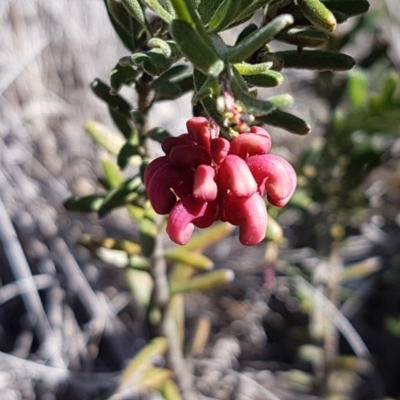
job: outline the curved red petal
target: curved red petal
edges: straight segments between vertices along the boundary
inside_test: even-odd
[[[173,147],[183,145],[187,145],[196,146],[196,143],[191,139],[190,138],[188,134],[183,134],[177,137],[168,137],[164,139],[161,145],[162,149],[166,155],[168,155]]]
[[[216,199],[218,191],[217,183],[214,180],[215,174],[215,170],[211,166],[205,165],[199,165],[196,170],[194,174],[194,178],[193,191],[192,193],[194,198],[199,201],[212,201]]]
[[[218,171],[218,185],[221,190],[227,192],[232,191],[236,196],[243,197],[248,197],[257,191],[257,184],[250,171],[245,161],[235,155],[228,155],[221,165]]]
[[[213,201],[207,203],[206,209],[203,216],[197,218],[192,221],[195,226],[202,229],[206,228],[212,225],[215,221],[219,219],[218,216],[218,203],[217,201]]]
[[[201,164],[211,165],[211,156],[207,150],[203,147],[199,146],[181,145],[172,148],[169,154],[169,158],[174,166],[179,167],[189,168],[196,167]]]
[[[154,173],[146,186],[147,194],[152,205],[155,211],[159,214],[168,214],[176,202],[176,197],[174,193],[170,190],[171,184],[171,176],[174,174],[170,172],[172,167],[170,164],[165,164],[156,171]]]
[[[189,241],[192,235],[194,228],[193,220],[203,216],[206,210],[207,204],[208,203],[196,201],[191,195],[188,195],[179,200],[172,209],[168,218],[167,232],[172,241],[178,244],[183,245]]]
[[[250,246],[260,243],[265,237],[267,226],[267,210],[263,199],[258,193],[254,193],[252,196],[245,198],[238,197],[231,194],[225,197],[225,213],[227,221],[233,224],[239,226],[239,239],[242,244]]]
[[[258,135],[267,136],[270,140],[270,135],[264,128],[257,126],[253,126],[250,128],[250,132]]]
[[[221,164],[228,154],[230,147],[230,142],[223,138],[218,138],[220,137],[211,140],[211,154],[212,158],[217,165]]]
[[[271,140],[269,136],[261,135],[254,133],[242,133],[237,137],[233,139],[230,143],[230,147],[229,154],[233,154],[237,155],[243,159],[247,159],[249,156],[265,154],[270,150],[271,146]]]
[[[280,207],[286,205],[295,190],[297,183],[297,177],[293,168],[289,162],[277,155],[268,154],[266,155],[257,155],[248,158],[246,162],[258,185],[260,186],[264,185],[267,193],[267,198],[271,204]]]
[[[151,178],[156,171],[162,166],[170,163],[169,157],[165,156],[163,156],[155,159],[149,163],[145,170],[143,179],[144,181],[146,188]]]
[[[186,124],[190,138],[193,140],[199,145],[205,148],[210,152],[210,148],[211,134],[209,128],[209,121],[204,117],[194,117],[188,120]]]

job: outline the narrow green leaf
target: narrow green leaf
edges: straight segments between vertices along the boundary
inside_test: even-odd
[[[205,42],[199,34],[195,31],[191,25],[186,22],[179,20],[174,20],[170,25],[171,34],[176,42],[182,53],[193,63],[194,67],[207,75],[216,77],[224,70],[224,64],[222,60],[220,60],[214,48],[209,43]]]
[[[288,94],[281,94],[279,95],[278,95],[268,98],[269,103],[270,102],[278,108],[280,108],[278,109],[290,107],[293,103],[293,101],[294,101],[292,96]]]
[[[340,12],[344,14],[348,17],[351,17],[363,14],[367,12],[370,6],[369,2],[365,0],[320,0],[329,10],[334,11]]]
[[[131,25],[131,29],[128,31],[124,28],[121,25],[115,18],[113,14],[115,14],[118,12],[115,10],[111,11],[109,4],[108,5],[109,0],[103,0],[106,7],[109,18],[113,26],[115,31],[125,46],[131,51],[135,50],[137,40],[139,35],[138,31],[132,23]],[[114,7],[124,7],[118,4]],[[126,27],[126,23],[121,24]]]
[[[349,75],[347,82],[347,94],[349,99],[353,106],[359,107],[366,103],[367,99],[368,80],[366,75],[361,70],[355,69]]]
[[[140,4],[138,0],[121,0],[122,3],[131,16],[145,28],[148,29],[148,23],[145,17],[145,15]]]
[[[165,138],[170,137],[171,135],[168,131],[163,128],[158,127],[154,127],[156,128],[153,128],[147,132],[146,131],[146,136],[151,138],[152,140],[156,141],[161,144]]]
[[[102,166],[103,170],[106,180],[110,187],[114,187],[118,186],[123,183],[124,179],[124,178],[120,170],[113,160],[112,160],[108,158],[102,160]]]
[[[155,243],[155,238],[158,233],[158,228],[156,223],[154,210],[146,209],[139,223],[140,244],[142,248],[143,256],[150,256],[153,254]]]
[[[298,7],[305,17],[316,27],[320,29],[328,32],[332,32],[336,29],[337,23],[336,19],[332,12],[319,0],[297,0]]]
[[[122,170],[126,168],[131,157],[136,156],[142,156],[143,154],[143,150],[139,145],[132,143],[128,141],[122,147],[117,157],[117,163],[120,169]]]
[[[195,291],[200,291],[209,290],[232,282],[235,276],[233,271],[229,269],[221,269],[214,271],[198,275],[187,281],[180,282],[176,282],[172,281],[170,284],[170,288],[171,294],[185,293]]]
[[[155,0],[140,0],[148,7],[162,19],[167,23],[170,24],[174,18],[175,17],[171,14],[160,5],[159,1]]]
[[[185,266],[189,266],[199,271],[207,271],[213,268],[213,263],[211,259],[198,252],[189,251],[182,247],[174,247],[174,248],[166,250],[165,255],[165,259],[170,262],[175,263],[184,264]]]
[[[283,83],[284,79],[283,75],[276,71],[270,70],[260,74],[248,75],[244,75],[243,77],[247,84],[251,86],[264,87],[274,87],[278,86]]]
[[[147,73],[152,76],[156,76],[160,75],[169,69],[171,65],[171,61],[165,55],[163,50],[158,48],[151,49],[153,50],[134,53],[131,57],[134,64],[143,69]]]
[[[91,212],[97,212],[101,207],[104,201],[105,196],[97,195],[88,195],[90,196],[78,197],[74,196],[67,199],[63,204],[65,208],[69,211],[82,212],[86,213]]]
[[[107,108],[109,109],[109,113],[112,119],[116,126],[126,139],[128,140],[135,134],[136,130],[136,128],[133,123],[131,119],[129,118],[124,114],[120,112],[116,109],[110,106]]]
[[[124,140],[117,134],[111,131],[105,126],[95,121],[88,121],[84,127],[85,131],[92,139],[96,143],[105,149],[111,154],[117,156],[120,150],[124,143]]]
[[[111,95],[111,88],[105,83],[99,79],[95,79],[91,84],[91,88],[95,95],[105,102],[111,107],[119,112],[128,118],[131,118],[131,107],[128,101],[118,95]]]
[[[227,236],[231,234],[234,228],[231,224],[225,223],[220,222],[215,224],[211,227],[193,236],[191,240],[185,245],[180,248],[187,250],[201,250],[209,246],[213,245],[217,243]]]
[[[257,25],[253,23],[252,23],[248,25],[240,32],[240,33],[237,38],[235,44],[235,46],[241,42],[247,37],[258,29]]]
[[[134,83],[138,73],[135,69],[130,66],[122,66],[118,63],[111,72],[110,78],[110,82],[111,90],[109,94],[114,95],[118,93],[124,84]]]
[[[151,83],[150,87],[156,92],[156,101],[165,100],[170,100],[178,98],[182,93],[181,89],[179,85],[169,80],[165,79],[157,79]]]
[[[277,108],[273,103],[255,98],[246,93],[238,82],[236,75],[232,82],[232,90],[235,96],[235,98],[241,102],[245,108],[247,113],[251,114],[255,116],[261,116],[269,114]]]
[[[154,359],[162,355],[166,352],[168,344],[167,343],[167,339],[163,337],[156,337],[136,354],[136,355],[129,363],[121,375],[120,380],[120,384],[126,384],[130,380],[132,376],[138,372],[147,370],[153,366]]]
[[[283,129],[295,134],[301,135],[305,135],[309,133],[311,129],[309,125],[303,120],[299,118],[294,115],[278,109],[277,109],[269,114],[258,118],[257,119],[269,125],[275,126]]]
[[[139,197],[138,190],[142,182],[139,175],[135,175],[135,176],[125,181],[121,184],[110,191],[104,200],[102,205],[98,212],[100,218],[104,217],[108,213],[113,209],[119,207],[123,206],[130,203],[135,200]]]
[[[316,29],[304,28],[291,28],[280,33],[274,38],[280,41],[301,47],[312,47],[314,48],[321,47],[327,44],[329,37],[326,33]]]
[[[228,26],[230,22],[235,20],[238,15],[238,11],[240,10],[241,2],[240,0],[224,0],[219,6],[210,21],[208,25],[209,31],[213,32],[217,32]]]
[[[223,126],[224,122],[221,116],[216,107],[215,101],[209,97],[205,95],[200,101],[203,108],[207,116],[215,121],[218,125]],[[205,83],[208,77],[195,69],[193,72],[193,81],[195,89],[195,93],[199,91]],[[199,114],[194,113],[195,115]],[[197,111],[196,109],[193,111]]]
[[[196,8],[200,16],[204,26],[206,26],[210,21],[219,6],[224,0],[198,0],[198,2],[196,6]]]
[[[126,33],[130,35],[132,34],[132,22],[131,18],[123,4],[121,0],[106,0],[107,6],[109,12],[113,18]]]
[[[305,50],[300,54],[296,51],[289,51],[277,52],[270,54],[275,58],[279,60],[283,68],[305,69],[323,71],[346,71],[351,69],[355,65],[355,60],[351,57],[345,54],[325,51],[319,51]],[[269,60],[269,54],[262,55],[263,60]]]
[[[167,381],[166,381],[163,387],[159,389],[161,394],[165,400],[183,400],[180,394],[179,389],[175,382],[173,380],[169,380]]]
[[[284,79],[283,75],[276,71],[270,69],[273,63],[271,62],[265,62],[267,63],[252,64],[244,63],[238,64],[234,64],[236,69],[242,76],[247,83],[252,86],[269,87],[275,87],[281,84]]]
[[[213,95],[215,95],[219,89],[219,84],[217,79],[213,77],[207,77],[207,78],[203,84],[195,93],[192,100],[192,104],[196,104],[197,102],[202,100],[206,97]]]
[[[249,35],[239,43],[228,51],[227,59],[232,63],[238,63],[246,60],[258,50],[262,48],[266,44],[273,39],[275,35],[293,23],[293,17],[288,14],[284,14],[279,16],[265,26]]]

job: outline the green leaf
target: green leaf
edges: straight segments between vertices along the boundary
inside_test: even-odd
[[[167,339],[163,337],[156,337],[136,354],[135,357],[131,360],[122,373],[120,377],[120,384],[126,384],[131,380],[132,376],[138,375],[142,372],[152,368],[154,361],[157,357],[162,356],[167,350],[168,346]]]
[[[165,138],[170,137],[171,135],[168,131],[163,128],[158,127],[154,127],[156,128],[153,128],[147,132],[146,132],[145,136],[149,137],[153,140],[156,141],[161,144]]]
[[[202,106],[208,117],[213,119],[218,125],[223,126],[224,122],[221,116],[216,107],[214,100],[206,96],[200,100]],[[193,81],[195,89],[195,93],[199,91],[205,83],[208,77],[195,69],[193,72]]]
[[[271,102],[258,99],[254,98],[244,91],[237,79],[237,75],[232,81],[232,90],[235,96],[235,98],[241,102],[245,108],[247,113],[251,114],[255,116],[263,116],[269,114],[276,109],[276,106]]]
[[[108,214],[112,209],[123,206],[132,202],[138,199],[139,195],[138,190],[142,184],[141,179],[139,175],[135,175],[135,176],[125,181],[121,184],[110,191],[104,200],[103,203],[98,211],[99,217],[101,218]]]
[[[109,106],[109,112],[112,119],[115,124],[119,130],[128,141],[135,133],[136,131],[136,128],[132,122],[131,119],[127,117],[114,108]]]
[[[216,77],[224,70],[224,64],[222,60],[220,60],[214,48],[210,44],[203,40],[201,36],[195,31],[191,25],[186,22],[179,20],[174,20],[171,24],[170,28],[171,34],[184,56],[188,58],[193,63],[194,67],[207,75]]]
[[[131,16],[145,29],[149,36],[151,35],[151,31],[150,26],[146,18],[142,8],[138,0],[121,0],[122,3]]]
[[[122,66],[119,64],[117,64],[111,73],[110,78],[110,85],[111,87],[110,94],[113,95],[117,94],[119,92],[123,85],[127,84],[134,83],[138,73],[132,66]]]
[[[222,269],[210,272],[198,275],[187,281],[171,281],[170,286],[171,294],[185,293],[195,291],[200,291],[209,290],[229,283],[233,281],[234,277],[234,272],[229,269]]]
[[[124,142],[122,138],[118,135],[110,130],[105,126],[95,121],[89,121],[85,124],[84,128],[86,132],[92,139],[96,143],[105,149],[111,154],[117,156]]]
[[[217,32],[228,26],[232,22],[235,20],[241,7],[241,0],[224,0],[219,6],[215,12],[208,25],[208,29],[212,32]]]
[[[142,252],[144,256],[151,256],[153,253],[155,244],[156,236],[158,233],[158,229],[155,218],[156,218],[154,210],[150,209],[146,209],[139,223],[140,244],[142,248]]]
[[[349,99],[353,106],[358,107],[362,106],[366,102],[367,98],[368,80],[365,74],[360,70],[356,69],[349,74],[347,82],[347,94]]]
[[[269,61],[272,59],[278,60],[282,67],[284,68],[304,69],[322,71],[346,71],[351,69],[355,65],[355,60],[351,57],[347,55],[339,53],[324,51],[317,51],[305,50],[300,53],[296,51],[286,51],[271,53],[264,53],[262,56],[262,61]]]
[[[368,1],[364,0],[320,0],[326,7],[332,11],[340,12],[344,14],[348,17],[352,17],[366,13],[368,10],[370,5]]]
[[[217,243],[227,236],[231,234],[234,228],[231,224],[219,222],[214,224],[213,226],[193,236],[191,240],[185,245],[180,247],[181,248],[187,250],[202,250],[207,247],[213,245]]]
[[[284,79],[283,75],[276,71],[270,69],[272,63],[270,62],[268,63],[251,64],[243,63],[233,65],[236,69],[242,76],[246,82],[248,84],[252,86],[267,87],[275,87],[281,84]]]
[[[213,268],[213,263],[211,259],[198,252],[190,251],[182,247],[174,247],[174,248],[166,250],[165,255],[165,259],[169,262],[177,264],[182,264],[192,267],[198,271],[207,271]]]
[[[195,93],[192,100],[192,104],[196,104],[199,100],[200,101],[209,96],[217,94],[217,93],[219,89],[219,84],[217,79],[213,77],[207,77],[207,78],[203,84]]]
[[[291,28],[280,33],[274,38],[280,41],[300,47],[313,47],[313,48],[325,46],[329,40],[329,36],[325,33],[321,31],[316,29],[306,28],[299,28]]]
[[[91,83],[91,88],[95,95],[99,98],[104,101],[112,108],[116,110],[122,114],[127,118],[131,118],[131,107],[128,101],[118,95],[111,95],[111,88],[105,83],[101,79],[96,79]]]
[[[204,25],[207,25],[210,21],[219,6],[224,0],[199,0],[197,6],[197,10],[199,13],[202,21]]]
[[[241,42],[248,36],[257,30],[258,30],[258,28],[256,24],[252,23],[248,25],[247,25],[240,33],[237,38],[235,44],[235,46]]]
[[[183,94],[179,85],[169,80],[165,79],[157,79],[151,83],[150,87],[156,92],[156,100],[170,100],[175,99]]]
[[[131,51],[135,51],[136,43],[140,35],[140,30],[132,23],[132,19],[127,12],[125,8],[120,1],[112,0],[104,0],[110,20],[117,34],[125,46]]]
[[[134,53],[131,57],[133,62],[136,66],[141,67],[144,71],[150,75],[155,76],[160,75],[169,69],[171,65],[171,61],[167,58],[162,49],[157,48],[147,51],[140,52]]]
[[[311,129],[309,125],[303,120],[291,114],[278,109],[265,116],[259,117],[257,119],[269,125],[281,128],[295,134],[301,135],[305,135],[309,133]]]
[[[90,196],[78,197],[74,196],[67,199],[63,204],[65,208],[69,211],[82,212],[86,213],[91,212],[97,212],[101,207],[104,201],[105,196],[97,195],[88,195]]]
[[[316,27],[320,29],[328,32],[332,32],[336,29],[337,23],[335,17],[331,11],[319,0],[297,0],[298,7],[305,17]]]
[[[137,144],[127,141],[122,147],[117,157],[117,163],[119,167],[121,170],[125,169],[128,164],[129,160],[132,156],[141,156],[143,155],[143,151],[141,147]]]
[[[279,95],[278,95],[268,98],[269,103],[270,102],[278,108],[280,108],[278,109],[290,107],[293,103],[293,101],[294,101],[292,96],[288,94],[281,94]]]
[[[284,14],[279,16],[265,26],[249,35],[239,43],[228,51],[227,59],[232,63],[238,63],[246,60],[257,51],[274,38],[275,35],[293,23],[293,17],[288,14]]]
[[[117,186],[118,186],[124,182],[124,178],[120,170],[113,160],[109,159],[103,159],[102,162],[102,166],[105,177],[107,182],[109,186],[113,188]]]
[[[174,18],[175,16],[169,12],[161,6],[158,0],[140,0],[155,13],[163,20],[167,23],[170,24]]]

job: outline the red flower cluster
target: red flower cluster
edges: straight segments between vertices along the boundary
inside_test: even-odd
[[[217,220],[226,221],[239,227],[239,239],[243,245],[256,245],[265,237],[267,223],[267,213],[265,203],[262,197],[265,192],[269,202],[273,205],[280,207],[288,202],[296,187],[296,175],[291,165],[284,159],[276,155],[267,154],[271,146],[271,137],[262,127],[252,127],[249,133],[243,133],[230,141],[219,136],[219,127],[202,117],[194,117],[187,122],[188,133],[175,137],[167,137],[162,144],[162,148],[166,155],[151,162],[145,171],[144,180],[148,196],[155,211],[160,214],[169,214],[167,231],[171,239],[178,244],[185,244],[190,240],[194,227],[205,228]]]

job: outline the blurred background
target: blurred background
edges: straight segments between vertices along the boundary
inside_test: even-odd
[[[306,138],[271,129],[276,151],[292,161],[299,175],[299,189],[288,208],[269,211],[283,227],[286,239],[247,249],[237,245],[237,237],[229,237],[207,251],[217,266],[230,266],[237,274],[231,286],[205,294],[190,294],[186,304],[188,338],[193,337],[199,315],[204,316],[208,340],[194,364],[195,387],[204,399],[363,399],[400,398],[400,40],[400,3],[395,0],[372,0],[369,14],[344,24],[328,45],[333,50],[341,50],[357,59],[357,67],[348,74],[289,72],[279,92],[290,92],[296,100],[292,110],[311,124],[313,132]],[[112,236],[134,240],[136,229],[123,210],[114,212],[103,219],[66,212],[61,203],[72,194],[89,195],[96,190],[102,151],[84,132],[83,125],[89,118],[113,127],[105,106],[93,95],[89,85],[96,76],[106,81],[117,60],[128,53],[118,41],[101,0],[1,0],[0,15],[0,399],[106,399],[116,386],[121,369],[153,336],[139,300],[132,297],[129,276],[124,269],[112,267],[116,260],[94,260],[86,249],[76,244],[85,232],[98,237]],[[190,94],[172,102],[157,103],[150,118],[151,126],[162,126],[177,135],[185,131],[185,122],[191,115]],[[159,394],[142,390],[126,398],[158,399]]]

